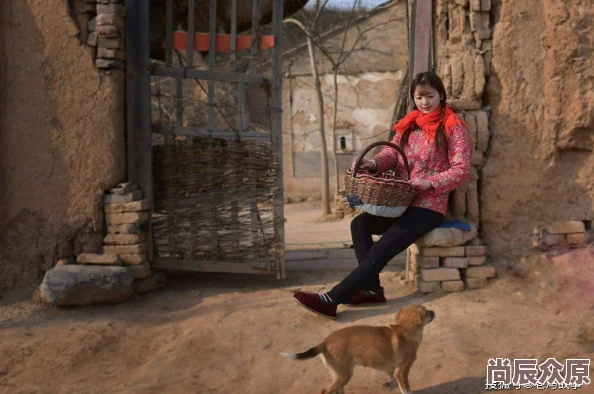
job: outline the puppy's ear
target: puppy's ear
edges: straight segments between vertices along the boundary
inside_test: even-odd
[[[396,312],[395,317],[395,321],[397,324],[399,320],[401,315],[402,309],[400,309]]]
[[[422,315],[420,311],[417,311],[417,312],[413,314],[412,320],[412,324],[417,327],[421,327],[423,323],[423,320]]]

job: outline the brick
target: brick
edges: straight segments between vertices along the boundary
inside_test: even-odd
[[[422,279],[421,276],[417,276],[416,279],[416,285],[418,289],[421,293],[430,293],[437,292],[441,290],[441,287],[440,282],[428,282]]]
[[[104,238],[104,243],[108,245],[128,245],[140,243],[146,241],[146,236],[143,232],[142,234],[109,234]]]
[[[565,222],[559,222],[552,225],[547,228],[548,234],[562,234],[581,233],[585,232],[585,226],[584,222],[580,221],[567,221]]]
[[[106,253],[102,254],[88,253],[83,253],[77,256],[77,262],[80,264],[87,264],[110,265],[120,265],[120,260],[117,254],[112,254]]]
[[[95,63],[97,68],[102,69],[114,69],[125,70],[125,62],[118,60],[104,59],[98,58]]]
[[[147,221],[149,217],[149,212],[127,212],[125,213],[110,213],[105,215],[107,225],[108,224],[120,224],[135,223],[139,223]]]
[[[480,13],[481,19],[481,27],[482,29],[486,29],[490,27],[490,13],[488,12],[482,12]]]
[[[470,54],[467,54],[463,56],[462,62],[464,75],[464,83],[462,97],[476,97],[474,94],[475,77],[474,62],[474,56]]]
[[[423,248],[421,251],[422,256],[431,257],[465,257],[465,250],[463,246],[458,247],[431,247]]]
[[[150,278],[135,281],[133,284],[134,291],[138,294],[143,294],[158,290],[158,283],[157,278],[153,277],[148,277]]]
[[[482,29],[477,32],[476,33],[476,38],[478,38],[478,40],[487,40],[491,38],[492,33],[491,29]]]
[[[114,14],[98,14],[96,18],[96,22],[97,26],[114,26],[120,29],[124,29],[124,18],[121,17]]]
[[[440,262],[439,257],[428,257],[413,253],[411,256],[411,265],[417,269],[422,268],[438,268]]]
[[[91,18],[87,23],[87,27],[89,32],[95,31],[97,26],[96,25],[96,18]]]
[[[481,51],[485,51],[484,52],[488,51],[492,51],[492,40],[483,40],[481,46]]]
[[[481,0],[470,0],[470,10],[474,12],[480,12],[481,8]]]
[[[472,113],[467,113],[465,119],[466,117],[467,128],[471,142],[472,150],[476,149],[477,131],[477,126],[475,113],[474,112]]]
[[[477,140],[476,149],[479,151],[484,153],[487,150],[489,141],[489,122],[486,111],[479,111],[476,118],[477,122]]]
[[[441,286],[443,291],[446,292],[459,292],[464,290],[464,282],[461,280],[456,280],[452,281],[445,281],[441,282]]]
[[[148,222],[144,223],[126,224],[113,224],[107,226],[107,232],[110,234],[139,234],[143,233],[147,230],[148,226]]]
[[[468,257],[468,265],[471,266],[477,266],[482,265],[486,263],[487,257],[485,256],[474,256],[472,257]]]
[[[120,17],[124,17],[126,14],[126,9],[123,5],[115,4],[103,5],[99,4],[101,5],[97,5],[97,14],[114,14]]]
[[[120,254],[119,257],[123,265],[130,266],[135,265],[142,264],[148,261],[147,254],[145,253],[142,253],[138,254]]]
[[[421,276],[424,281],[433,282],[442,281],[457,280],[461,280],[460,271],[455,268],[435,268],[433,269],[421,269]]]
[[[97,57],[99,58],[108,59],[112,59],[125,60],[125,52],[120,50],[109,49],[103,48],[99,48],[97,53]]]
[[[471,163],[472,166],[478,166],[482,164],[484,155],[482,152],[474,150],[472,154]]]
[[[478,238],[474,238],[468,242],[467,243],[468,246],[483,246],[483,243],[481,239],[477,237]]]
[[[450,106],[453,110],[464,110],[471,111],[480,109],[482,105],[480,100],[469,98],[461,98],[459,99],[453,99],[449,102]]]
[[[469,257],[474,256],[482,256],[486,255],[486,246],[466,246],[465,249],[465,256]]]
[[[123,46],[122,40],[120,38],[106,37],[99,37],[97,41],[97,46],[109,49],[124,49]]]
[[[105,213],[112,213],[131,212],[135,212],[148,210],[150,208],[150,204],[148,200],[144,199],[144,200],[137,201],[125,203],[117,203],[105,204],[104,207]]]
[[[129,183],[130,184],[119,184],[117,187],[110,189],[110,193],[118,195],[121,195],[133,192],[138,190],[138,185],[133,184]]]
[[[98,44],[98,36],[96,32],[91,32],[93,33],[89,33],[87,41],[87,43],[89,46],[96,47]]]
[[[483,288],[487,286],[488,282],[487,278],[467,278],[466,280],[466,284],[468,289],[476,289]]]
[[[473,266],[467,268],[465,274],[466,278],[492,278],[496,276],[496,269],[494,266],[486,265],[481,266]]]
[[[467,216],[469,220],[476,222],[479,218],[479,210],[478,191],[477,180],[471,179],[468,183],[468,187],[466,197]]]
[[[470,23],[471,31],[476,32],[474,31],[478,31],[482,29],[482,21],[480,12],[470,12],[469,19],[470,19]]]
[[[590,234],[588,233],[579,233],[575,234],[568,234],[567,237],[567,243],[573,245],[580,245],[588,243],[590,240]]]
[[[128,267],[132,272],[134,276],[135,279],[145,279],[151,276],[152,275],[152,271],[149,263],[148,262],[144,262],[144,263],[136,265],[132,265]]]
[[[565,243],[566,239],[564,234],[550,234],[546,233],[544,237],[544,243],[548,246],[553,246]]]
[[[491,9],[491,0],[481,0],[480,3],[481,3],[480,8],[481,6],[481,11],[490,11]]]
[[[486,51],[483,56],[485,64],[485,74],[486,76],[490,76],[491,72],[491,67],[492,63],[493,55],[492,51]]]
[[[117,28],[113,26],[99,26],[96,31],[99,36],[103,37],[118,38],[118,40],[120,35]]]
[[[134,201],[138,201],[142,199],[142,192],[139,190],[133,192],[121,195],[117,195],[109,194],[104,196],[104,204],[121,203],[125,203]]]
[[[128,245],[107,245],[103,247],[104,253],[111,254],[118,254],[116,255],[125,254],[134,254],[145,253],[147,250],[147,242],[143,242],[138,244]]]
[[[446,257],[444,260],[444,267],[451,268],[464,268],[468,267],[468,258],[462,257]]]

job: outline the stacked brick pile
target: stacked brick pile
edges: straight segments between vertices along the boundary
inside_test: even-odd
[[[336,198],[336,200],[334,216],[341,219],[348,215],[352,217],[356,216],[359,212],[355,208],[351,208],[346,200],[345,193],[344,189],[343,191],[339,191],[338,195]]]
[[[105,219],[107,226],[107,232],[101,254],[92,254],[88,253],[80,254],[77,258],[77,263],[88,265],[127,266],[132,272],[135,279],[134,288],[137,293],[144,293],[155,290],[166,282],[162,273],[153,273],[147,257],[148,245],[146,235],[149,212],[149,201],[143,198],[142,193],[135,184],[123,183],[112,189],[104,198]]]
[[[125,69],[125,23],[126,9],[123,4],[125,0],[86,0],[90,6],[96,3],[96,17],[92,18],[88,23],[88,45],[97,48],[97,52],[96,67],[103,69]]]
[[[543,248],[561,245],[583,245],[588,243],[591,238],[591,234],[587,227],[586,222],[582,221],[567,221],[565,222],[559,222],[549,226],[535,228],[533,235],[533,247]]]
[[[483,245],[447,247],[421,247],[414,245],[409,249],[410,257],[409,276],[414,276],[417,287],[421,293],[429,293],[441,291],[448,292],[455,292],[467,289],[476,289],[485,287],[488,283],[488,279],[497,276],[495,267],[487,264],[486,247]]]

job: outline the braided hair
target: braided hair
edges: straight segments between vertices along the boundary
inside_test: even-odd
[[[436,131],[435,140],[436,148],[439,150],[445,147],[447,143],[447,139],[445,131],[444,120],[443,122],[446,108],[446,92],[442,80],[434,73],[430,71],[423,72],[416,75],[411,84],[410,91],[410,97],[414,104],[414,93],[418,85],[430,86],[438,92],[441,98],[440,101],[441,109],[440,118],[440,122]],[[414,123],[406,130],[405,130],[400,140],[400,146],[403,150],[408,143],[409,136],[415,126]],[[418,109],[415,104],[413,109]]]

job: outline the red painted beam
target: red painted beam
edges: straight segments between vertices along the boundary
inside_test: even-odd
[[[231,48],[231,35],[223,34],[217,34],[215,41],[215,52],[230,52]],[[209,33],[195,33],[194,48],[196,51],[207,52],[209,51]],[[187,50],[188,46],[188,32],[173,32],[173,48],[179,50]],[[251,47],[252,36],[244,35],[238,35],[236,42],[236,52],[240,52]],[[274,36],[270,35],[261,35],[259,41],[259,49],[262,50],[268,49],[274,47]]]

